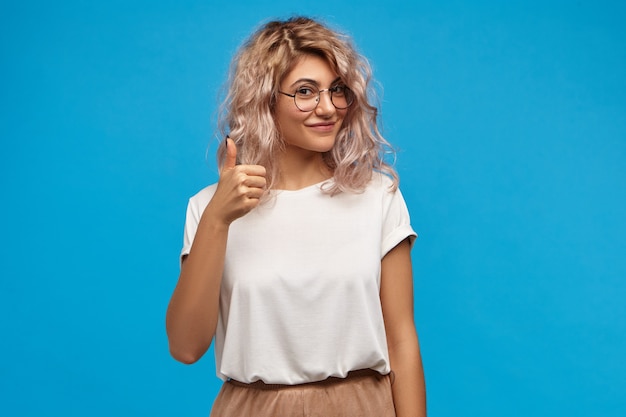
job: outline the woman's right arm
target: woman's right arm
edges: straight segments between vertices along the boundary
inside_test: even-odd
[[[229,228],[232,221],[244,215],[257,206],[265,190],[265,168],[257,165],[236,165],[236,148],[232,139],[227,139],[227,157],[221,172],[216,192],[201,216],[189,255],[183,260],[179,279],[169,304],[166,317],[166,327],[171,355],[178,361],[189,364],[197,361],[208,349],[214,336],[218,318],[220,289]]]

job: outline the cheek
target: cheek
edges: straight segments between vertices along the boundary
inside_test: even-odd
[[[296,128],[302,125],[305,121],[308,115],[299,111],[295,111],[291,110],[293,111],[288,111],[283,113],[283,117],[281,118],[281,122],[285,127],[289,126],[289,128]]]
[[[339,112],[338,113],[338,118],[342,119],[342,126],[344,126],[350,121],[351,117],[351,115],[349,111],[347,110],[343,110]]]
[[[285,105],[287,103],[281,102],[276,108],[274,115],[274,117],[277,122],[277,124],[285,126],[289,125],[293,125],[294,123],[298,123],[304,120],[303,113],[293,108],[295,106],[291,106]]]
[[[276,126],[279,133],[283,138],[283,139],[288,141],[294,135],[300,135],[297,133],[302,125],[303,120],[301,120],[293,114],[289,112],[283,112],[276,117]]]

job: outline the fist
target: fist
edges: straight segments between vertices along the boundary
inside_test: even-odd
[[[233,140],[227,137],[226,142],[226,160],[220,172],[220,177],[216,192],[207,208],[211,208],[219,220],[227,224],[245,215],[258,205],[261,198],[265,192],[266,182],[266,170],[263,166],[257,165],[237,165],[237,149]]]

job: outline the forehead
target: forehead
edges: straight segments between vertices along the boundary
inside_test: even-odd
[[[329,84],[336,80],[339,77],[326,60],[316,55],[305,55],[297,61],[289,72],[285,76],[281,84],[284,86],[289,86],[301,80],[310,80],[322,86]]]

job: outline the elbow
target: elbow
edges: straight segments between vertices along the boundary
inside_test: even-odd
[[[182,363],[188,365],[192,364],[196,362],[200,359],[202,355],[196,353],[191,351],[177,350],[170,348],[170,353],[173,358],[177,361]]]
[[[209,348],[212,342],[213,334],[203,333],[198,335],[193,332],[186,329],[174,326],[168,321],[166,321],[166,329],[169,351],[173,359],[184,364],[192,364],[200,360]]]
[[[195,356],[189,355],[180,355],[172,354],[172,357],[179,362],[186,365],[189,365],[193,364],[199,360],[200,358]]]
[[[188,365],[196,363],[204,354],[208,348],[199,348],[179,347],[170,345],[170,349],[169,347],[170,354],[175,360],[184,364]]]

